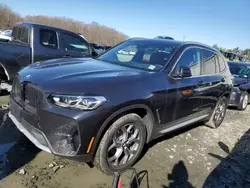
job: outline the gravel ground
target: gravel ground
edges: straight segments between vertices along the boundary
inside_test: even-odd
[[[159,187],[163,188],[186,187],[202,187],[206,188],[215,187],[250,187],[250,149],[249,145],[250,137],[250,132],[249,128],[250,122],[250,108],[246,112],[242,112],[235,110],[228,110],[226,118],[222,125],[218,129],[214,130],[201,125],[195,125],[151,142],[144,152],[140,160],[135,166],[138,172],[146,170],[148,174],[150,187],[154,188]],[[90,167],[84,163],[79,163],[65,159],[59,158],[38,149],[23,136],[19,132],[15,127],[11,121],[7,120],[5,124],[0,129],[0,188],[22,188],[27,187],[34,188],[38,187],[45,188],[55,188],[59,187],[66,188],[91,187],[106,188],[111,187],[112,177],[104,174],[94,167]],[[0,103],[7,100],[0,98]],[[146,179],[144,177],[143,182],[145,186]]]

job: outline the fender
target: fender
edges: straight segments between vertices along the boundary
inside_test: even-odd
[[[121,114],[128,111],[135,109],[141,108],[146,110],[151,119],[153,123],[152,125],[146,125],[147,131],[147,138],[146,142],[148,143],[150,141],[151,135],[153,131],[154,123],[155,125],[155,120],[154,115],[152,111],[147,105],[143,104],[136,104],[128,106],[127,106],[118,110],[106,119],[104,123],[102,125],[97,134],[95,138],[95,140],[93,144],[92,151],[92,152],[90,153],[95,154],[96,151],[99,143],[104,133],[104,131],[109,127],[107,127],[110,122],[115,118],[119,116]]]

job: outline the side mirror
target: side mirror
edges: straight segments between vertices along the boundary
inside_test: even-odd
[[[93,50],[91,53],[92,58],[93,57],[97,57],[98,55],[98,53],[97,52]]]
[[[179,76],[183,78],[190,77],[192,76],[191,71],[192,70],[188,67],[181,67],[179,71]]]

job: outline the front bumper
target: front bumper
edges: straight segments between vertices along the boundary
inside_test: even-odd
[[[10,98],[10,109],[9,116],[18,129],[32,142],[40,149],[58,156],[64,157],[79,161],[88,162],[92,160],[93,153],[89,152],[89,153],[86,152],[89,141],[93,133],[87,129],[81,126],[79,128],[79,124],[83,123],[74,118],[74,117],[70,112],[65,113],[65,109],[60,109],[55,113],[56,109],[51,108],[45,109],[37,109],[34,114],[30,112],[26,109],[20,105],[12,98]],[[84,130],[86,134],[81,134]],[[73,115],[80,115],[78,113]],[[89,136],[84,136],[87,134]]]
[[[50,147],[46,146],[48,141],[45,140],[45,137],[42,132],[38,130],[27,124],[24,127],[9,111],[9,114],[8,114],[10,118],[19,130],[34,144],[39,148],[47,152],[51,153]],[[28,128],[29,126],[30,130],[28,132]]]

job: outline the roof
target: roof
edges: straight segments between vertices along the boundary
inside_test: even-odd
[[[50,28],[52,28],[56,30],[61,30],[68,31],[68,30],[56,27],[48,25],[41,24],[33,22],[20,22],[16,23],[16,25],[20,25],[21,24],[29,27],[32,26],[38,26],[39,27],[40,26]],[[74,32],[70,31],[68,32],[72,32],[72,33]]]
[[[193,45],[198,46],[212,50],[215,52],[220,53],[220,52],[211,46],[201,43],[189,41],[184,41],[186,42],[182,41],[166,39],[157,39],[153,38],[155,39],[138,38],[132,38],[129,40],[138,41],[148,41],[153,43],[154,42],[160,43],[164,44],[164,43],[169,45],[180,46],[186,45],[191,46]]]
[[[154,43],[158,42],[156,43],[168,44],[178,46],[180,46],[184,44],[184,42],[175,40],[165,39],[160,39],[162,40],[157,39],[153,39],[139,38],[132,38],[128,40],[139,41],[146,41]]]

